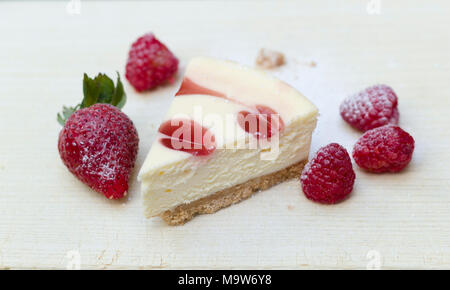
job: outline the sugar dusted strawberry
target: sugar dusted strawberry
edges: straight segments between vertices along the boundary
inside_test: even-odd
[[[345,148],[336,143],[332,143],[319,149],[314,157],[306,165],[301,175],[300,179],[303,191],[307,198],[314,201],[325,204],[332,204],[340,202],[348,196],[353,189],[355,178],[355,174],[353,170],[351,160],[349,155]]]
[[[137,132],[131,120],[119,109],[125,104],[126,96],[119,76],[116,87],[110,78],[103,74],[99,74],[95,79],[91,79],[85,73],[83,84],[84,98],[82,102],[73,108],[64,107],[62,115],[58,113],[58,120],[64,127],[59,134],[58,147],[61,158],[71,173],[94,190],[105,195],[108,199],[119,199],[128,193],[128,180],[136,159],[139,141]]]
[[[132,86],[139,92],[151,89],[159,85],[172,78],[178,69],[178,60],[168,48],[156,38],[153,34],[149,33],[144,35],[136,40],[131,46],[126,67],[126,77]]]
[[[398,124],[399,120],[399,113],[397,105],[397,96],[390,86],[383,85],[375,85],[345,99],[340,106],[340,114],[345,121],[358,130],[365,131],[388,124]]]
[[[356,163],[362,168],[375,173],[388,172],[398,172],[402,170],[408,165],[412,158],[415,144],[413,137],[399,127],[397,126],[387,125],[382,127],[376,128],[368,131],[362,135],[355,145],[353,151],[353,157]]]

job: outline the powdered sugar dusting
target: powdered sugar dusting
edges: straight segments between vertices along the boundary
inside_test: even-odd
[[[397,126],[387,125],[366,132],[358,141],[355,145],[353,151],[353,157],[356,163],[362,168],[374,172],[396,172],[400,171],[410,163],[414,149],[414,139],[406,132]]]
[[[375,85],[345,99],[340,106],[340,111],[342,118],[355,128],[364,131],[388,124],[398,124],[399,118],[399,114],[397,106],[397,97],[394,91],[389,86],[383,85]]]

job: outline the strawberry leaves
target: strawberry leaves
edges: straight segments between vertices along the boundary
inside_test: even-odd
[[[57,121],[63,126],[64,126],[66,121],[70,116],[72,114],[78,109],[80,108],[80,104],[79,104],[74,107],[69,107],[63,106],[63,110],[62,113],[58,113],[57,116]]]
[[[117,80],[117,84],[115,88],[114,94],[111,101],[111,104],[119,108],[120,110],[125,105],[126,101],[126,96],[122,82],[120,80],[120,76],[118,72],[117,74],[118,78]]]
[[[98,103],[110,104],[119,108],[122,109],[126,102],[126,96],[122,82],[121,82],[119,73],[117,73],[117,77],[116,86],[114,86],[114,81],[105,74],[100,73],[94,78],[90,78],[85,72],[83,80],[83,91],[84,97],[81,103],[73,107],[69,107],[63,106],[63,112],[57,114],[57,121],[63,126],[72,113],[79,109],[86,108]]]

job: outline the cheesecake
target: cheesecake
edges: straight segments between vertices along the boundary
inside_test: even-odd
[[[308,159],[312,133],[316,125],[318,110],[310,101],[294,88],[262,71],[243,66],[234,62],[202,57],[191,59],[188,65],[181,85],[172,102],[158,130],[157,135],[138,175],[141,187],[146,217],[159,216],[170,225],[178,225],[183,224],[199,214],[209,214],[246,199],[256,192],[263,190],[289,179],[299,176]]]

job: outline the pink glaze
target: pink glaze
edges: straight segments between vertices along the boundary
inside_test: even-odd
[[[192,94],[209,95],[218,97],[223,98],[227,98],[224,94],[207,88],[199,85],[188,78],[185,77],[182,83],[180,88],[176,94],[174,95],[176,96]]]
[[[238,123],[247,133],[254,135],[257,139],[261,138],[265,139],[269,139],[283,130],[285,125],[283,121],[277,112],[269,107],[262,105],[256,105],[256,109],[259,113],[252,113],[248,111],[239,111],[237,118]]]
[[[203,156],[208,155],[215,151],[216,147],[215,138],[211,131],[192,120],[184,119],[173,119],[165,122],[159,127],[159,132],[165,136],[160,138],[161,144],[170,149],[182,151],[189,153],[195,156]]]

